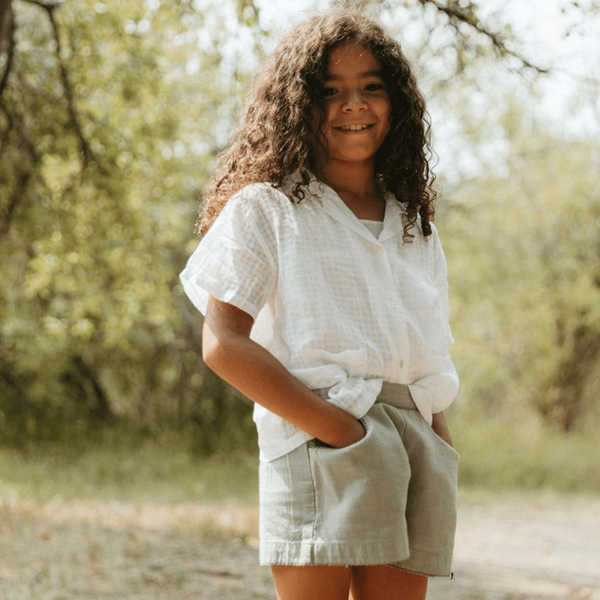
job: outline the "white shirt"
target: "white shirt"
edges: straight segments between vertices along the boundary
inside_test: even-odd
[[[307,195],[300,203],[289,201],[289,188],[275,189],[268,184],[253,184],[240,191],[229,201],[190,259],[180,277],[185,291],[198,310],[205,313],[209,295],[231,304],[255,318],[251,338],[266,348],[310,389],[331,388],[329,401],[360,418],[372,407],[384,381],[408,385],[416,405],[423,417],[431,424],[432,414],[446,409],[458,392],[458,377],[447,350],[452,338],[449,326],[446,262],[435,227],[431,236],[424,237],[417,224],[412,244],[403,244],[403,208],[390,193],[387,197],[383,229],[377,239],[359,220],[332,189],[314,179],[305,189]],[[256,403],[253,417],[258,429],[261,460],[275,460],[312,437]]]

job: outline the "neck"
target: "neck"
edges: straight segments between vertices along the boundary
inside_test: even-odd
[[[317,177],[336,192],[345,203],[359,219],[378,220],[383,220],[385,205],[383,197],[376,183],[374,169],[372,163],[334,163],[330,162],[316,173]]]
[[[375,179],[374,166],[369,163],[363,163],[359,164],[338,162],[334,163],[329,162],[321,168],[317,174],[318,178],[331,187],[339,194],[341,192],[346,192],[358,195],[370,195],[377,194],[377,187]]]

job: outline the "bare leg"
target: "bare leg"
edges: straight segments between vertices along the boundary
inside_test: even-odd
[[[425,600],[427,589],[428,580],[426,576],[411,573],[383,565],[354,567],[351,588],[350,600]]]
[[[350,567],[324,566],[295,566],[273,565],[272,570],[278,600],[348,600],[352,571]]]

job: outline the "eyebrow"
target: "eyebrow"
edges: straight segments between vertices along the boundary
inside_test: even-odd
[[[359,74],[359,78],[379,77],[379,78],[383,79],[383,74],[381,70],[369,70]],[[325,77],[325,81],[335,81],[343,79],[341,76],[333,74],[327,74]]]

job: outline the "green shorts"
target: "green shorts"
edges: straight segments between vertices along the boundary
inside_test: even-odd
[[[260,464],[260,562],[264,565],[388,565],[429,576],[450,576],[456,522],[458,453],[437,435],[416,409],[407,386],[384,383],[382,391],[374,405],[362,419],[367,433],[362,440],[346,448],[335,449],[312,439],[281,458]]]

